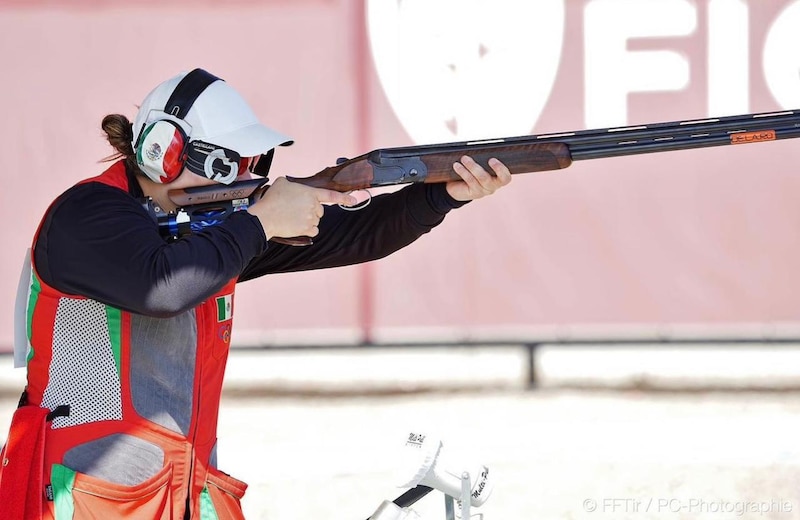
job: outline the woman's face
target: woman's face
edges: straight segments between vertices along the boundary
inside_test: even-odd
[[[180,175],[172,182],[168,186],[172,189],[183,189],[191,187],[205,186],[219,184],[215,181],[207,178],[207,177],[199,175],[191,171],[187,168],[184,168]]]

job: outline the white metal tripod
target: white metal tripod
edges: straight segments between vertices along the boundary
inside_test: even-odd
[[[415,470],[411,479],[400,487],[411,488],[393,501],[385,501],[368,520],[413,520],[421,517],[409,507],[435,489],[445,494],[445,520],[456,520],[456,510],[460,509],[460,520],[471,520],[471,508],[481,506],[492,492],[492,482],[489,478],[489,469],[483,465],[474,466],[473,474],[465,470],[453,471],[453,463],[443,462],[441,457],[443,442],[428,435],[411,432],[406,440],[404,458],[409,468]],[[483,514],[477,514],[477,520],[483,520]]]

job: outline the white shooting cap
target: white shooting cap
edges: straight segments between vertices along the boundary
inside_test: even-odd
[[[197,97],[183,120],[191,128],[181,125],[188,134],[190,141],[199,140],[235,151],[242,157],[253,157],[263,154],[280,145],[288,146],[293,143],[293,139],[262,124],[249,105],[239,93],[225,81],[218,79],[205,88]],[[133,137],[132,144],[135,145],[145,125],[159,119],[177,119],[164,113],[166,103],[180,82],[188,73],[184,72],[163,82],[150,92],[143,101],[133,124]]]

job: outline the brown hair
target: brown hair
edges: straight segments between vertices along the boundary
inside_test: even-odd
[[[136,161],[132,143],[133,135],[133,129],[131,121],[125,116],[120,114],[109,114],[104,117],[101,124],[101,128],[105,133],[109,144],[117,151],[101,160],[107,162],[124,159],[128,168],[135,172],[139,171]]]

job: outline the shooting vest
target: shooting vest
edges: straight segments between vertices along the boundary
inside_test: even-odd
[[[35,518],[39,504],[44,518],[67,519],[101,518],[182,519],[188,503],[192,519],[243,519],[239,502],[247,485],[215,469],[216,428],[221,389],[230,340],[235,279],[201,305],[172,318],[154,318],[127,312],[84,297],[65,294],[41,281],[33,264],[27,309],[28,352],[27,359],[27,406],[18,409],[3,458],[6,467],[0,475],[0,496],[18,496],[20,483],[28,479],[25,518]],[[128,178],[121,161],[99,176],[83,182],[99,182],[128,191]],[[13,433],[17,430],[43,431],[43,450],[37,452],[18,439],[33,437]],[[43,460],[41,475],[30,477],[30,458]],[[20,470],[19,459],[27,459],[28,470]],[[56,411],[47,416],[36,411]]]

